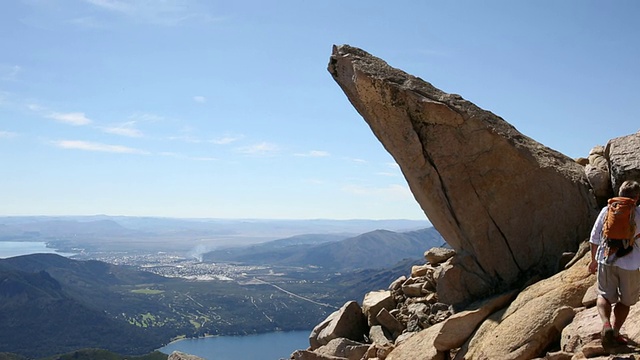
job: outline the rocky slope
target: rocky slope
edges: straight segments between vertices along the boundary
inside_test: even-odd
[[[425,254],[426,264],[412,268],[410,276],[397,279],[386,289],[373,289],[360,304],[350,301],[317,326],[310,335],[310,348],[293,353],[292,359],[546,359],[614,358],[613,353],[626,353],[625,358],[639,357],[640,325],[633,318],[640,310],[640,306],[634,306],[623,330],[632,341],[628,347],[603,348],[598,338],[600,325],[595,312],[594,278],[586,269],[589,260],[587,238],[600,205],[626,179],[640,180],[640,133],[610,140],[605,147],[594,147],[587,159],[571,159],[523,135],[501,118],[472,104],[458,95],[446,94],[421,79],[394,68],[362,50],[345,45],[334,47],[328,70],[377,137],[399,164],[415,197],[435,227],[453,249],[452,253],[436,249]]]

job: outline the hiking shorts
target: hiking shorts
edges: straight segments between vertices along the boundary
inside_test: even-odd
[[[597,279],[597,286],[598,294],[606,299],[612,304],[619,302],[627,306],[632,306],[637,302],[640,295],[640,270],[628,270],[622,269],[616,266],[611,266],[598,264]]]

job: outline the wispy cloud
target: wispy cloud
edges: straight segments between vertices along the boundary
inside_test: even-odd
[[[390,169],[390,171],[382,171],[377,173],[378,175],[392,177],[398,177],[401,173],[400,168],[398,164],[394,162],[390,162],[385,164],[386,167]]]
[[[259,155],[257,156],[273,155],[279,151],[279,147],[274,144],[266,142],[261,142],[263,143],[256,144],[249,146],[237,148],[239,152],[246,155]]]
[[[126,121],[108,126],[100,127],[103,132],[122,136],[136,138],[143,137],[146,135],[137,127],[141,124],[154,123],[160,123],[168,120],[163,116],[151,113],[137,112],[128,116]],[[173,141],[173,138],[169,139]]]
[[[5,131],[0,131],[0,138],[13,138],[17,136],[17,133],[13,132]]]
[[[84,0],[89,3],[97,6],[106,10],[118,12],[128,14],[134,12],[134,5],[126,1],[118,0]]]
[[[60,148],[80,150],[89,151],[106,152],[115,153],[138,154],[148,154],[148,152],[141,150],[129,147],[118,145],[114,145],[92,142],[77,140],[60,140],[58,141],[52,141],[53,145]]]
[[[196,137],[189,135],[181,135],[177,136],[171,136],[166,139],[171,140],[181,141],[189,143],[202,143],[202,140]]]
[[[40,105],[31,103],[26,105],[29,110],[36,112],[40,112],[44,111],[44,108],[41,106]]]
[[[227,145],[242,139],[245,137],[241,135],[235,136],[227,135],[229,136],[225,136],[211,140],[209,141],[212,143],[218,145]]]
[[[326,157],[330,156],[330,153],[326,151],[314,150],[312,150],[306,153],[298,153],[294,154],[294,156],[303,157]]]
[[[180,131],[182,134],[171,136],[166,137],[167,140],[178,141],[195,144],[208,143],[218,145],[226,145],[234,143],[244,138],[244,135],[225,135],[211,139],[207,138],[202,138],[196,135],[192,135],[193,133],[198,134],[196,130],[189,128],[185,128]],[[244,152],[242,150],[248,149],[249,147],[246,148],[242,148],[240,152]]]
[[[208,100],[203,96],[194,96],[193,99],[195,102],[200,103],[204,103]]]
[[[143,112],[137,112],[128,117],[131,121],[138,122],[151,122],[151,123],[164,121],[165,117],[156,114]]]
[[[221,20],[223,18],[216,18],[207,13],[202,8],[197,8],[193,2],[182,0],[83,0],[87,3],[95,6],[103,10],[118,14],[137,21],[166,26],[172,26],[187,22],[191,22],[196,20],[208,22]]]
[[[88,118],[87,118],[85,114],[81,112],[77,112],[63,113],[54,112],[47,115],[46,117],[64,123],[77,126],[86,125],[93,122]]]
[[[22,67],[18,65],[14,65],[0,64],[0,80],[8,81],[12,81],[16,80],[23,69]]]
[[[217,158],[213,157],[198,157],[188,156],[180,154],[173,152],[161,152],[160,155],[173,158],[189,160],[200,161],[214,161],[218,160]]]
[[[36,103],[29,103],[25,105],[29,110],[34,112],[43,117],[55,120],[59,122],[77,126],[87,125],[92,123],[92,120],[87,117],[84,112],[59,112],[53,111],[47,108]]]
[[[348,161],[356,163],[367,163],[367,161],[363,159],[357,158],[344,158]]]
[[[129,137],[142,137],[143,135],[141,131],[135,128],[135,121],[132,121],[109,127],[105,127],[101,128],[104,132],[117,135]]]

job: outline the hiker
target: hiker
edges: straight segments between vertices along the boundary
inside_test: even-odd
[[[592,229],[590,238],[591,248],[591,261],[589,265],[589,273],[597,273],[597,290],[598,294],[596,306],[603,325],[601,333],[603,344],[608,343],[626,344],[628,340],[620,334],[620,330],[626,320],[630,307],[636,303],[640,295],[640,240],[636,241],[640,231],[640,209],[637,205],[640,197],[640,183],[633,181],[624,181],[619,190],[619,197],[612,198],[599,214]],[[628,213],[624,226],[629,235],[628,239],[620,240],[613,240],[608,234],[613,233],[612,220],[622,211],[614,212],[618,205],[626,201],[630,202]],[[620,220],[615,220],[619,222],[615,226],[620,226]]]

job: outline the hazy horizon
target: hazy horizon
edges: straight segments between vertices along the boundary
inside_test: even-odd
[[[395,218],[346,218],[342,219],[336,218],[265,218],[237,217],[233,218],[229,217],[190,217],[168,216],[136,215],[119,215],[103,214],[95,213],[97,214],[75,215],[71,214],[49,215],[42,214],[26,215],[19,214],[13,215],[0,215],[0,219],[5,218],[37,218],[41,217],[50,218],[129,218],[175,219],[173,220],[203,220],[236,221],[290,221],[294,222],[298,221],[302,222],[307,221],[335,221],[339,222],[358,221],[401,221],[424,222],[431,223],[427,218],[421,219]]]

